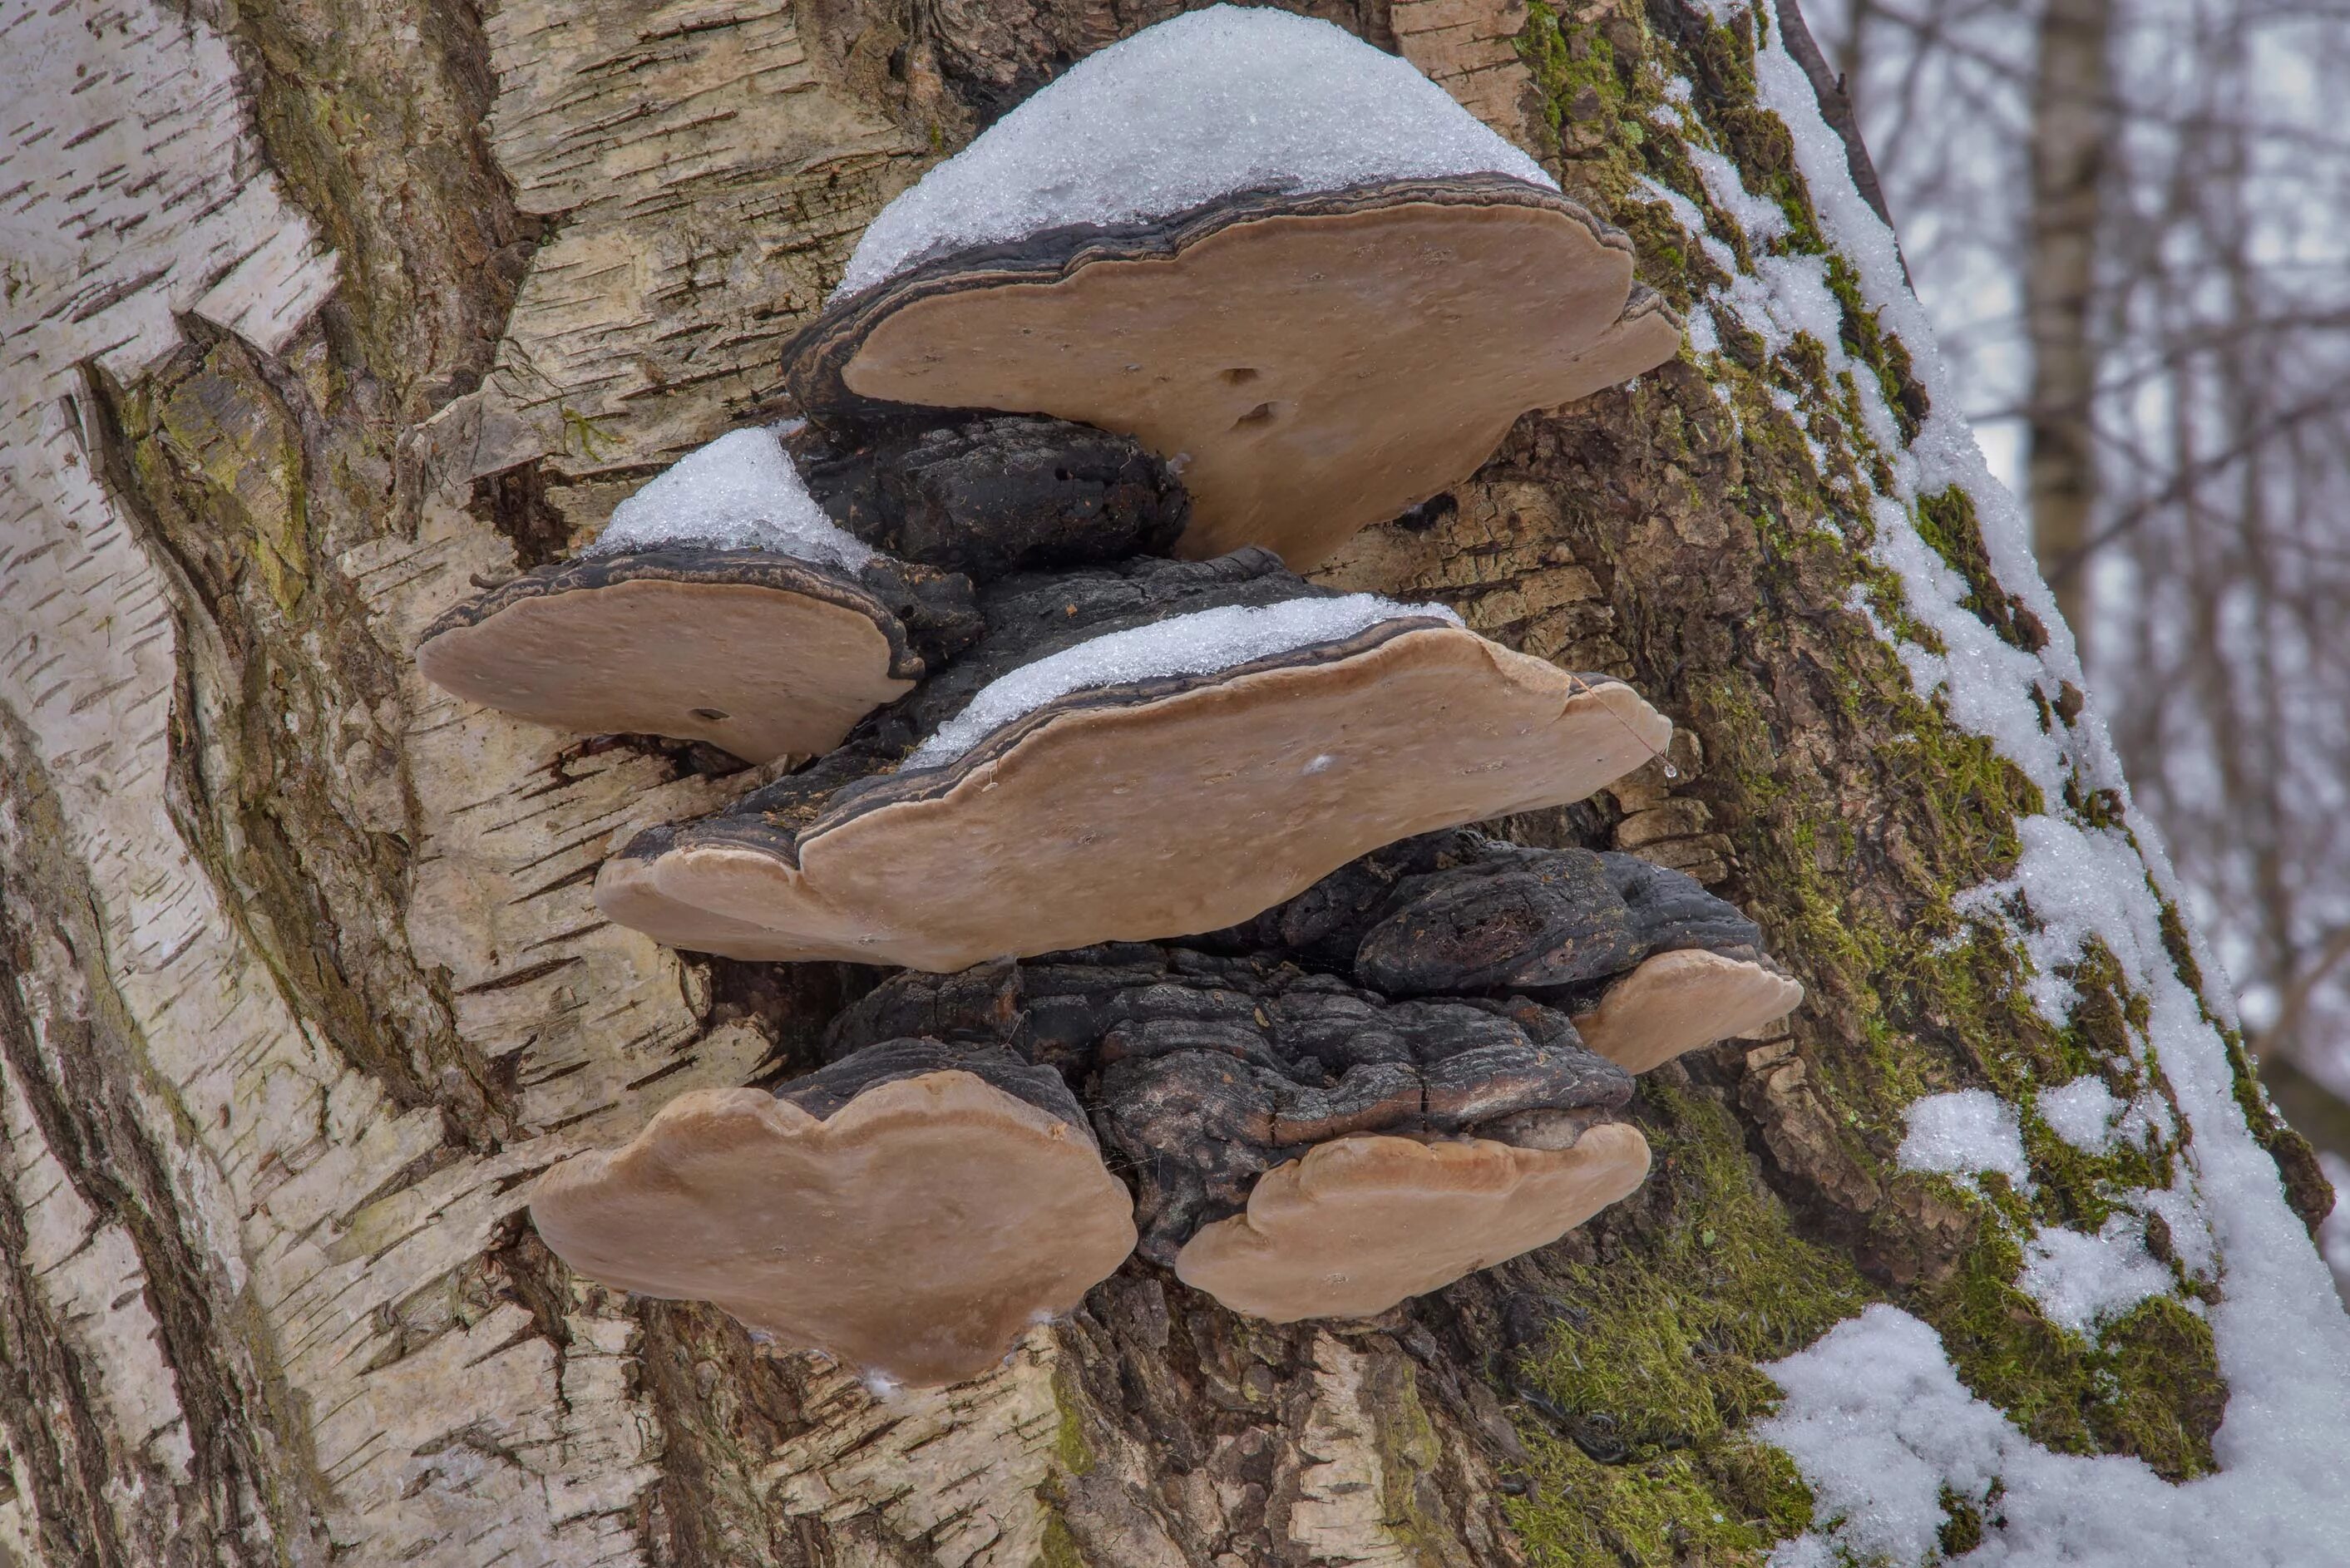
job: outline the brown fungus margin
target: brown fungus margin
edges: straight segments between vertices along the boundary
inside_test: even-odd
[[[1649,1150],[1642,1134],[1629,1124],[1602,1120],[1557,1147],[1527,1147],[1484,1138],[1425,1142],[1380,1135],[1343,1137],[1316,1147],[1258,1179],[1244,1213],[1210,1224],[1185,1244],[1174,1265],[1179,1277],[1231,1308],[1274,1322],[1369,1316],[1552,1241],[1638,1188],[1649,1168]]]
[[[574,1269],[608,1286],[654,1296],[711,1301],[750,1327],[893,1382],[933,1386],[980,1376],[996,1365],[1030,1324],[1066,1313],[1129,1254],[1136,1241],[1129,1194],[1104,1165],[1089,1131],[967,1071],[948,1067],[865,1087],[824,1116],[762,1089],[693,1090],[676,1097],[625,1147],[575,1156],[540,1179],[530,1209],[538,1234]]]

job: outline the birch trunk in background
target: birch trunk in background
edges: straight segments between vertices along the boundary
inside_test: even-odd
[[[887,199],[1066,63],[1173,8],[642,0],[234,0],[170,12],[144,0],[0,12],[5,354],[0,430],[0,1563],[882,1565],[1752,1563],[1840,1545],[1904,1562],[1965,1549],[2058,1504],[2282,1553],[2344,1525],[2322,1438],[2350,1407],[2350,1340],[2305,1233],[2331,1200],[2302,1142],[2268,1110],[2113,763],[2016,513],[1960,425],[1897,257],[1764,8],[1404,0],[1322,9],[1411,59],[1636,238],[1643,275],[1691,320],[1682,359],[1587,402],[1528,417],[1451,506],[1363,535],[1327,579],[1453,605],[1475,628],[1565,665],[1630,678],[1682,728],[1671,760],[1583,806],[1501,825],[1521,840],[1621,846],[1687,870],[1754,913],[1811,995],[1783,1039],[1727,1043],[1647,1077],[1634,1108],[1658,1155],[1647,1189],[1563,1242],[1368,1323],[1276,1327],[1236,1317],[1135,1262],[983,1381],[886,1400],[806,1356],[767,1354],[714,1309],[626,1299],[569,1276],[527,1226],[529,1181],[570,1150],[622,1140],[675,1093],[794,1072],[861,972],[691,961],[598,919],[588,887],[606,850],[640,826],[722,805],[761,775],[516,725],[424,687],[408,655],[418,629],[485,575],[552,558],[593,534],[619,495],[766,398],[780,349]],[[1867,1377],[1806,1377],[1855,1351],[1939,1401],[1931,1432],[1900,1438]],[[1911,1130],[1972,1106],[1988,1135],[1932,1144]]]
[[[2111,0],[2049,0],[2039,19],[2036,74],[2031,97],[2030,191],[2023,288],[2032,373],[2026,403],[2028,498],[2038,558],[2052,580],[2060,609],[2079,638],[2088,629],[2090,523],[2097,493],[2095,414],[2099,368],[2098,336],[2095,323],[2102,183],[2116,117],[2111,112]]]

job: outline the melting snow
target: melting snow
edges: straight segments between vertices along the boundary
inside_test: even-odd
[[[2116,1212],[2094,1234],[2056,1227],[2043,1229],[2024,1245],[2025,1265],[2016,1283],[2038,1303],[2050,1322],[2085,1335],[2143,1301],[2171,1291],[2173,1277],[2144,1249],[2142,1222],[2132,1216]]]
[[[1218,5],[1152,26],[1084,59],[889,205],[864,234],[834,298],[858,294],[937,254],[1070,225],[1108,225],[1162,218],[1243,190],[1325,192],[1377,180],[1496,172],[1556,189],[1536,161],[1492,130],[1409,64],[1325,22],[1276,11]]]
[[[2144,1568],[2147,1563],[2309,1568],[2346,1560],[2337,1508],[2308,1505],[2338,1493],[2344,1480],[2340,1450],[2326,1447],[2326,1428],[2304,1428],[2305,1447],[2272,1466],[2229,1465],[2219,1473],[2173,1486],[2135,1458],[2064,1456],[2042,1448],[1960,1383],[1932,1328],[1898,1309],[1879,1303],[1771,1370],[1789,1397],[1780,1416],[1758,1424],[1758,1434],[1790,1453],[1813,1488],[1821,1519],[1835,1521],[1832,1536],[1802,1536],[1773,1553],[1772,1568],[1825,1568],[1855,1558],[1908,1564],[1938,1562],[1944,1487],[1978,1508],[1986,1524],[1981,1545],[1959,1561],[1981,1568],[2031,1564],[2086,1568]]]
[[[907,768],[937,767],[953,761],[991,732],[1057,698],[1077,691],[1170,676],[1211,673],[1312,645],[1342,639],[1385,621],[1405,618],[1435,618],[1458,627],[1460,618],[1445,607],[1405,605],[1373,594],[1294,599],[1264,607],[1226,607],[1204,610],[1099,637],[1017,668],[983,688],[968,706],[923,742],[906,760]]]
[[[690,453],[619,504],[603,532],[582,554],[593,556],[680,545],[768,551],[854,571],[874,556],[873,549],[833,524],[815,500],[772,430],[748,428],[728,433]]]

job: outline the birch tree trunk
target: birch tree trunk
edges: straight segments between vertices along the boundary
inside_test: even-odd
[[[2053,583],[2060,609],[2080,637],[2088,628],[2090,521],[2097,492],[2094,409],[2100,358],[2095,318],[2102,188],[2109,141],[2115,131],[2108,54],[2112,45],[2111,0],[2051,0],[2038,21],[2037,74],[2033,84],[2025,316],[2033,363],[2028,398],[2027,483],[2038,555]]]
[[[1651,1075],[1634,1107],[1659,1156],[1647,1189],[1563,1242],[1368,1323],[1276,1327],[1235,1317],[1137,1261],[983,1381],[879,1402],[844,1372],[761,1349],[716,1310],[624,1298],[568,1275],[528,1228],[528,1182],[567,1152],[623,1139],[672,1095],[789,1073],[865,972],[689,960],[597,918],[588,883],[635,826],[710,810],[761,781],[654,746],[547,733],[455,702],[415,677],[413,637],[473,580],[559,556],[660,464],[765,405],[783,339],[817,305],[879,206],[1067,62],[1173,9],[1157,0],[79,0],[0,9],[7,81],[0,562],[0,1564],[1114,1564],[1751,1563],[1814,1518],[1804,1479],[1752,1426],[1773,1397],[1762,1368],[1877,1300],[1930,1324],[1968,1386],[2050,1449],[2137,1454],[2172,1479],[2207,1471],[2228,1389],[2203,1303],[2223,1297],[2210,1251],[2148,1234],[2174,1284],[2093,1334],[2058,1328],[2014,1280],[2033,1225],[2099,1222],[2114,1184],[2166,1185],[2198,1150],[2265,1147],[2305,1222],[2331,1200],[2299,1140],[2272,1118],[2210,997],[2215,1112],[2147,1033],[2197,962],[2168,905],[2153,960],[2094,940],[2062,952],[1969,893],[2013,875],[2040,821],[2138,853],[2046,596],[1931,405],[1929,349],[1834,203],[1766,14],[1613,0],[1333,0],[1333,18],[1415,62],[1638,241],[1642,275],[1692,319],[1690,351],[1633,386],[1528,418],[1452,504],[1365,534],[1327,578],[1453,604],[1475,628],[1568,666],[1627,676],[1681,726],[1672,759],[1583,806],[1504,825],[1521,839],[1625,847],[1689,871],[1753,912],[1811,994],[1783,1039],[1727,1043]],[[2034,1192],[1900,1168],[1904,1107],[1924,1092],[1987,1086],[2012,1104],[2085,1071],[2179,1115],[2107,1156],[2033,1137]],[[1934,672],[1962,656],[2010,670],[2025,734]],[[1944,1544],[1987,1526],[1956,1502]]]

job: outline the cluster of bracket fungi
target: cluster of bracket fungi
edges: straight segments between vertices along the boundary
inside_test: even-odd
[[[681,949],[757,961],[843,961],[901,968],[832,1023],[825,1065],[775,1088],[682,1093],[623,1148],[576,1156],[543,1179],[532,1211],[545,1240],[578,1272],[619,1289],[715,1303],[754,1329],[900,1383],[941,1384],[986,1371],[1030,1324],[1068,1310],[1136,1251],[1232,1308],[1278,1321],[1366,1315],[1554,1240],[1639,1184],[1648,1146],[1623,1115],[1637,1072],[1782,1016],[1801,998],[1744,917],[1685,876],[1624,855],[1514,846],[1460,826],[1580,799],[1664,753],[1671,726],[1622,680],[1572,673],[1477,637],[1447,610],[1335,592],[1301,576],[1357,529],[1403,514],[1472,474],[1524,410],[1575,400],[1673,356],[1680,325],[1633,279],[1629,242],[1542,182],[1475,168],[1302,191],[1240,190],[1133,223],[1077,223],[926,254],[831,305],[793,343],[784,377],[801,421],[726,435],[639,493],[650,528],[620,517],[581,559],[531,571],[449,611],[418,647],[422,672],[454,693],[541,723],[693,740],[792,770],[711,817],[646,830],[610,856],[595,888],[606,916]]]

